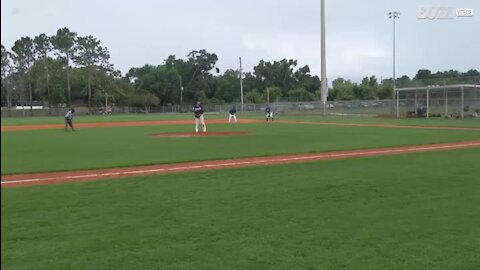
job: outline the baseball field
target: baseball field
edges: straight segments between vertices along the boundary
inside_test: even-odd
[[[1,269],[476,269],[480,262],[480,120],[392,119],[355,117],[281,116],[267,124],[260,114],[239,115],[239,123],[228,123],[224,114],[206,114],[207,135],[194,135],[191,114],[149,114],[143,115],[81,116],[75,118],[76,132],[63,132],[63,117],[2,118],[1,147]]]

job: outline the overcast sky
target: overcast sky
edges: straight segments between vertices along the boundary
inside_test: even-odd
[[[1,41],[7,48],[11,48],[15,40],[27,35],[32,37],[40,33],[53,35],[57,29],[65,26],[81,35],[94,35],[110,50],[112,63],[124,73],[131,67],[137,67],[146,64],[161,64],[171,53],[183,58],[193,49],[205,49],[218,55],[220,69],[238,68],[238,57],[242,56],[245,70],[249,71],[262,59],[271,61],[286,58],[298,59],[300,65],[308,64],[315,75],[320,74],[320,0],[245,0],[239,1],[217,0],[178,0],[174,1],[154,0],[1,0]],[[427,68],[433,71],[451,69],[465,71],[472,68],[480,69],[480,0],[327,0],[327,75],[330,81],[339,76],[355,80],[365,76],[391,77],[392,65],[392,23],[388,18],[387,12],[394,10],[403,13],[397,24],[397,74],[414,75],[419,68]],[[439,6],[474,9],[474,17],[449,20],[416,20],[417,6]]]

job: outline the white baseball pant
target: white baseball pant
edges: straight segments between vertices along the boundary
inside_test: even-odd
[[[206,126],[205,124],[204,117],[202,114],[199,118],[195,118],[195,131],[197,134],[201,125],[203,132],[206,132]]]

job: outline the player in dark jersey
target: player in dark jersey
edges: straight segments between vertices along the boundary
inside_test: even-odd
[[[266,119],[267,123],[270,117],[273,122],[274,120],[273,115],[273,111],[268,104],[265,110],[266,114]]]
[[[74,131],[73,120],[74,115],[75,111],[74,109],[71,109],[66,113],[65,118],[65,129],[66,133],[68,130],[68,126],[70,126],[71,130]]]
[[[195,132],[198,133],[199,127],[201,124],[202,126],[203,132],[206,132],[206,127],[203,114],[204,114],[204,110],[203,107],[199,101],[197,101],[197,103],[193,106],[193,110],[195,119]]]
[[[236,114],[236,110],[234,106],[229,112],[229,118],[228,122],[232,122],[231,121],[233,118],[236,123],[237,121]]]

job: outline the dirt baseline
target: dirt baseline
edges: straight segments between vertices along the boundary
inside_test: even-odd
[[[244,135],[249,133],[246,131],[218,131],[216,132],[201,132],[197,133],[193,132],[168,133],[161,133],[152,135],[153,137],[170,138],[183,138],[200,137],[221,136],[225,136]]]
[[[472,127],[460,127],[438,126],[405,125],[381,124],[351,123],[319,122],[291,121],[293,120],[277,120],[276,123],[299,124],[315,125],[346,126],[371,127],[386,128],[396,128],[419,129],[450,130],[476,131],[480,131],[480,128]],[[77,123],[74,123],[75,127],[80,129],[87,128],[114,127],[146,126],[169,125],[194,125],[193,120],[159,120],[157,121],[138,121],[116,122]],[[58,129],[63,130],[65,124],[51,124],[29,125],[7,126],[0,126],[2,132],[16,131],[37,130]],[[210,119],[206,121],[207,126],[211,124],[226,124],[229,122],[224,119]],[[240,119],[237,123],[261,123],[265,120],[250,119],[246,118],[247,119]]]
[[[116,127],[146,126],[171,125],[194,125],[194,120],[161,120],[157,121],[137,121],[115,122],[106,122],[84,123],[74,123],[75,128],[79,129],[84,128]],[[7,126],[1,126],[1,131],[16,131],[35,130],[39,130],[58,129],[63,130],[65,124],[42,124],[40,125],[29,125]],[[211,119],[206,121],[207,126],[210,124],[228,124],[228,121],[224,119]],[[252,119],[240,119],[237,123],[259,123],[264,121]]]
[[[429,151],[442,151],[480,147],[480,141],[476,141],[433,144],[383,148],[346,151],[327,152],[323,153],[282,155],[274,156],[235,159],[211,161],[205,161],[182,163],[120,168],[77,171],[46,173],[18,174],[19,175],[2,175],[1,182],[1,187],[29,186],[36,185],[58,184],[69,182],[78,182],[117,178],[163,174],[169,174],[179,172],[199,171],[256,166],[293,163],[335,159],[341,159],[374,156],[424,152]]]

